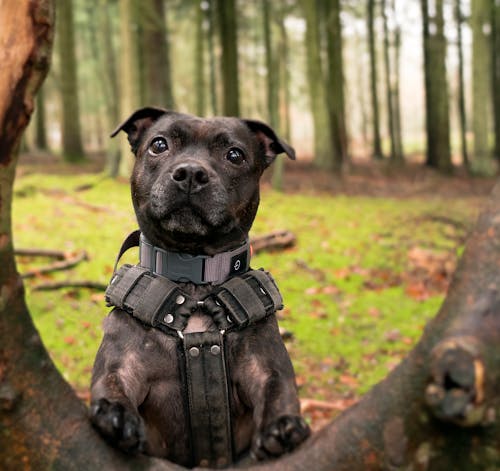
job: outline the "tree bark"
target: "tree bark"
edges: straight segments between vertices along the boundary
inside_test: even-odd
[[[283,78],[282,64],[287,58],[279,54],[277,42],[273,33],[275,20],[282,23],[282,18],[278,18],[278,15],[282,16],[281,12],[278,12],[276,5],[269,0],[262,0],[262,11],[263,29],[266,72],[266,84],[267,94],[266,98],[267,110],[267,118],[269,123],[273,129],[285,138],[281,132],[282,124],[280,112],[280,89],[288,85],[285,83],[281,83]],[[279,158],[273,163],[272,174],[272,187],[278,191],[282,191],[283,187],[283,159]],[[282,32],[285,25],[281,24],[280,27]]]
[[[491,47],[492,55],[492,62],[491,66],[492,72],[492,85],[494,117],[494,154],[497,161],[500,161],[500,52],[500,2],[494,0],[490,0],[491,6],[492,32],[492,43]]]
[[[467,127],[466,119],[465,96],[464,66],[463,55],[463,48],[462,29],[463,17],[461,7],[462,0],[455,0],[454,11],[457,30],[457,44],[458,66],[458,103],[460,131],[460,137],[462,160],[464,166],[469,174],[470,168],[466,136]]]
[[[348,160],[348,144],[345,114],[344,79],[343,52],[342,29],[340,20],[341,10],[341,4],[340,0],[326,0],[324,3],[325,12],[324,17],[326,29],[327,75],[326,93],[330,127],[331,151],[331,164],[334,171],[340,172],[343,166]]]
[[[401,111],[400,88],[400,67],[401,45],[401,26],[397,18],[396,5],[395,0],[391,0],[391,9],[394,16],[394,55],[393,88],[393,99],[392,104],[394,112],[394,121],[395,127],[394,131],[396,142],[396,163],[402,164],[405,158],[404,155],[403,138],[401,122]]]
[[[400,121],[399,98],[399,85],[397,77],[399,73],[398,69],[399,61],[399,32],[395,31],[394,57],[397,59],[391,65],[390,55],[390,35],[387,14],[388,8],[386,0],[382,0],[381,4],[384,36],[383,41],[383,49],[386,89],[388,127],[390,139],[390,159],[393,164],[401,164],[403,160]],[[391,12],[394,17],[395,24],[395,13],[394,8],[391,8]]]
[[[195,23],[195,44],[193,57],[194,57],[195,92],[196,100],[195,104],[196,114],[199,116],[204,116],[206,108],[205,77],[205,31],[204,24],[206,4],[202,1],[197,0],[195,3],[196,12]]]
[[[101,46],[97,52],[101,81],[103,92],[103,100],[106,111],[106,115],[104,119],[106,130],[106,173],[113,178],[117,177],[119,172],[120,152],[120,142],[109,138],[109,134],[118,124],[120,119],[119,112],[119,101],[116,54],[113,45],[113,32],[111,20],[111,10],[119,7],[116,5],[110,5],[107,0],[98,0],[98,7],[92,12],[96,26],[97,32],[97,36],[96,40]]]
[[[35,116],[36,120],[35,137],[35,148],[39,150],[48,150],[47,137],[46,121],[45,110],[45,94],[43,90],[44,89],[40,89],[37,95],[36,100],[36,111]]]
[[[285,24],[285,15],[286,17],[285,6],[278,11],[276,20],[278,31],[277,52],[278,62],[279,88],[278,92],[279,96],[278,102],[279,110],[279,134],[286,142],[290,142],[290,89],[289,54],[289,43],[287,31]],[[285,165],[285,159],[279,158],[274,163],[272,167],[272,184],[273,188],[279,191],[283,191],[283,180]]]
[[[206,14],[205,18],[208,26],[207,36],[206,34],[208,53],[209,79],[209,91],[211,111],[212,115],[219,115],[218,96],[218,92],[216,84],[216,60],[214,40],[215,34],[215,7],[214,2],[217,0],[207,0],[206,3],[207,8],[205,12]]]
[[[353,406],[312,437],[295,452],[271,462],[250,466],[249,471],[313,470],[318,471],[353,471],[411,469],[468,471],[497,469],[500,462],[499,390],[500,382],[500,182],[470,237],[446,299],[437,317],[429,323],[421,340],[398,368]],[[139,456],[125,455],[108,446],[90,426],[85,407],[54,367],[30,318],[24,299],[23,287],[14,262],[11,225],[11,202],[17,147],[33,108],[33,96],[47,72],[52,41],[53,5],[49,0],[21,0],[4,4],[0,11],[0,58],[7,73],[0,86],[0,315],[0,463],[3,470],[35,469],[74,470],[86,469],[179,471],[185,469],[163,460]]]
[[[223,113],[227,116],[239,116],[239,84],[237,32],[236,9],[235,0],[215,0],[217,7],[217,15],[220,43],[222,51],[221,60],[221,72],[223,87]]]
[[[139,106],[140,88],[140,80],[138,68],[136,0],[119,0],[120,32],[120,43],[121,47],[120,58],[120,111],[121,119],[125,119]],[[122,138],[120,149],[119,175],[127,178],[130,176],[134,160],[127,141]]]
[[[84,152],[81,137],[80,115],[78,94],[79,90],[78,85],[76,53],[75,48],[74,31],[73,5],[72,0],[58,0],[57,4],[59,17],[58,26],[58,40],[60,63],[60,73],[62,108],[62,149],[64,161],[73,162],[78,162],[84,160]]]
[[[139,68],[141,72],[140,88],[141,102],[146,106],[159,106],[171,109],[175,107],[172,88],[169,39],[169,32],[166,22],[165,0],[142,0],[137,9],[139,16],[139,36],[141,47],[139,57],[141,61]]]
[[[324,73],[322,69],[321,56],[321,48],[318,12],[314,2],[307,0],[301,0],[300,2],[306,23],[306,35],[305,33],[307,77],[309,91],[310,105],[313,120],[314,142],[313,154],[314,156],[314,165],[319,168],[328,169],[332,169],[331,160],[331,143],[329,133],[329,117],[325,106],[326,100],[326,95]]]
[[[453,169],[451,159],[448,90],[445,61],[446,55],[446,40],[444,34],[443,0],[433,0],[434,11],[429,12],[429,0],[421,0],[423,27],[424,62],[425,98],[427,150],[426,165],[437,169],[444,173],[451,173]]]
[[[375,0],[367,0],[367,18],[368,44],[370,64],[370,88],[372,111],[373,137],[373,150],[372,155],[374,159],[379,160],[383,158],[382,145],[381,147],[380,124],[379,109],[377,69],[376,39],[374,26],[375,10]]]
[[[492,163],[488,140],[491,120],[490,115],[491,88],[490,59],[490,44],[491,22],[490,16],[491,10],[488,0],[471,0],[472,57],[472,125],[474,137],[473,158],[471,163],[474,172],[480,174],[489,174],[492,170]]]

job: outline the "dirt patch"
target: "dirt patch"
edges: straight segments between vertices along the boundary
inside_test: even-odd
[[[339,176],[327,171],[317,169],[309,162],[286,162],[285,166],[284,189],[288,192],[326,192],[333,194],[352,196],[385,197],[399,197],[399,198],[435,196],[448,198],[459,197],[483,197],[488,196],[495,183],[496,178],[475,178],[467,176],[459,169],[451,176],[445,176],[434,170],[420,164],[410,163],[402,167],[393,168],[385,162],[354,161],[348,171]],[[270,185],[271,170],[265,176],[264,182]]]
[[[295,162],[285,161],[284,192],[312,193],[325,192],[332,194],[355,196],[382,197],[396,197],[401,198],[435,196],[448,198],[459,197],[483,197],[488,196],[497,178],[473,178],[464,174],[463,170],[457,169],[453,176],[446,176],[419,163],[412,162],[400,167],[394,167],[385,162],[375,162],[364,160],[354,160],[347,171],[340,175],[315,168],[309,159]],[[102,153],[93,153],[88,155],[86,161],[78,164],[64,163],[59,156],[47,153],[23,153],[19,158],[18,175],[37,173],[59,174],[98,173],[105,171],[106,156]],[[264,174],[263,184],[270,186],[272,169]]]

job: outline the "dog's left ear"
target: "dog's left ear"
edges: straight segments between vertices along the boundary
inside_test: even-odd
[[[145,130],[149,128],[159,117],[171,112],[168,110],[157,107],[145,107],[136,111],[131,115],[111,133],[110,137],[114,137],[122,130],[128,135],[128,139],[133,153],[135,154],[138,148],[141,137]]]
[[[290,159],[294,160],[296,159],[295,150],[289,145],[278,137],[272,128],[262,122],[254,120],[248,120],[242,120],[255,135],[264,149],[265,155],[265,163],[267,168],[275,159],[278,154],[285,153]]]

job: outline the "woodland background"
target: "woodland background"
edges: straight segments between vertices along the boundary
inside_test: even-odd
[[[59,0],[55,51],[52,69],[37,100],[37,112],[26,142],[27,148],[58,151],[65,161],[80,161],[93,153],[107,151],[106,169],[111,175],[129,176],[131,160],[127,147],[109,139],[109,132],[138,107],[152,104],[200,115],[238,115],[266,120],[298,149],[299,159],[312,160],[316,167],[341,172],[357,159],[389,161],[394,164],[417,161],[449,174],[458,165],[471,174],[490,175],[496,170],[500,153],[500,6],[498,0],[289,0],[274,2],[267,0],[238,1],[234,0]],[[275,185],[279,187],[281,170],[276,170]]]
[[[277,159],[271,174],[264,177],[262,205],[252,233],[257,236],[284,229],[294,232],[296,244],[279,254],[257,254],[252,265],[271,268],[285,296],[286,308],[279,316],[297,372],[304,412],[315,429],[351,404],[399,363],[423,332],[423,327],[441,305],[470,228],[492,187],[498,167],[500,151],[500,2],[496,0],[348,0],[286,1],[58,0],[55,45],[50,73],[38,95],[34,115],[23,141],[14,195],[13,218],[18,265],[27,286],[27,300],[37,326],[60,371],[82,398],[87,399],[91,365],[101,337],[101,321],[106,313],[102,292],[111,275],[114,256],[122,238],[136,226],[127,183],[133,159],[124,136],[110,140],[109,133],[136,108],[150,104],[201,115],[238,115],[266,120],[298,150],[298,163]],[[60,271],[47,253],[33,257],[26,249],[56,250],[66,270]]]

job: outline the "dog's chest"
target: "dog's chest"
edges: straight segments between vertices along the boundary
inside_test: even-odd
[[[217,328],[216,327],[212,317],[209,316],[197,311],[190,316],[188,320],[187,325],[182,332],[187,334],[197,332],[205,332],[209,330],[213,330]]]

